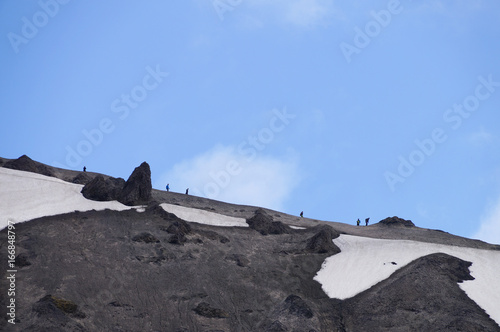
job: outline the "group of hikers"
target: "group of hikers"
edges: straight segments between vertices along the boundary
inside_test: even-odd
[[[366,218],[365,221],[365,226],[368,226],[369,222],[369,219],[371,218]],[[357,222],[357,226],[360,226],[360,220],[358,217]]]
[[[365,225],[368,226],[370,218],[366,218],[365,221]],[[170,185],[168,183],[166,186],[166,190],[168,193],[170,189]],[[302,210],[300,213],[300,217],[303,218],[304,214],[304,213]],[[357,222],[357,226],[360,226],[360,220],[358,217]],[[189,188],[187,188],[185,194],[188,195],[189,193]]]
[[[166,187],[166,191],[169,192],[170,188],[169,184],[167,184]],[[189,193],[189,188],[187,188],[185,192],[186,195],[190,194]]]
[[[365,224],[367,227],[369,223],[369,219],[371,218],[366,218],[365,220]],[[360,220],[358,217],[356,224],[357,222],[357,226],[360,226],[361,221]],[[302,210],[300,213],[300,217],[302,218],[304,214],[304,213]]]

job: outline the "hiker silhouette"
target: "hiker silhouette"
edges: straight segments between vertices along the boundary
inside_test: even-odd
[[[365,221],[366,226],[368,226],[369,220],[371,218],[366,218]]]

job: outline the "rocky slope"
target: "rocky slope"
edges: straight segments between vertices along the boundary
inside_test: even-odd
[[[129,204],[145,204],[145,210],[76,212],[40,218],[16,225],[16,267],[18,271],[16,283],[16,325],[8,323],[6,315],[0,322],[0,329],[14,331],[304,331],[500,331],[500,326],[460,289],[457,283],[472,278],[469,269],[470,263],[445,254],[435,254],[419,258],[368,290],[346,300],[330,299],[313,279],[327,257],[336,254],[341,250],[331,241],[341,234],[347,234],[390,239],[408,239],[498,251],[498,246],[412,226],[411,222],[392,218],[368,227],[357,227],[343,224],[306,219],[255,207],[234,205],[191,196],[152,190],[147,165],[141,165],[127,181],[93,173],[83,173],[53,168],[33,161],[24,156],[16,160],[0,159],[0,166],[40,173],[87,185],[85,196],[95,199],[104,192],[110,194],[104,199],[117,199]],[[219,227],[185,221],[161,208],[160,203],[176,204],[246,219],[249,227]],[[0,265],[7,266],[7,235],[5,229],[0,232]],[[6,308],[5,290],[9,287],[6,269],[2,269],[0,306]],[[305,229],[295,229],[290,226],[300,226]]]

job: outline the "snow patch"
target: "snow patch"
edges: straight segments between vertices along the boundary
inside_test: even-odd
[[[289,225],[290,228],[298,230],[303,230],[307,228],[304,227]]]
[[[133,208],[115,201],[105,202],[99,202],[86,199],[81,193],[83,185],[66,182],[57,178],[45,176],[40,174],[4,168],[0,166],[0,229],[6,227],[9,220],[15,223],[22,222],[45,216],[49,216],[78,211],[100,210],[109,209],[120,211]]]
[[[174,214],[181,219],[191,222],[193,222],[215,226],[234,227],[232,226],[241,227],[249,227],[244,218],[240,218],[232,217],[220,214],[199,209],[185,207],[164,203],[159,205],[166,211]]]
[[[421,257],[435,253],[444,253],[473,263],[469,269],[475,280],[465,281],[459,284],[462,290],[473,300],[488,313],[493,320],[500,324],[500,284],[497,279],[500,274],[500,251],[485,250],[421,242],[405,240],[388,240],[367,238],[347,235],[342,235],[333,241],[342,251],[339,253],[326,259],[314,279],[319,282],[327,295],[331,298],[346,299],[354,296],[368,289],[379,282],[385,280],[398,269]]]

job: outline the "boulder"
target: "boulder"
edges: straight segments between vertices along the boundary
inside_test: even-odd
[[[197,305],[197,307],[193,309],[198,315],[209,318],[229,318],[229,314],[223,310],[211,307],[210,304],[206,303],[207,302],[203,302]]]
[[[81,172],[83,173],[80,173],[76,176],[73,178],[71,182],[76,184],[80,184],[84,185],[91,181],[92,178],[85,172]]]
[[[273,221],[272,216],[268,215],[262,208],[256,209],[256,211],[254,216],[249,219],[247,219],[247,223],[249,227],[257,231],[263,235],[267,235],[271,234],[275,235],[282,234],[288,234],[291,230],[289,227],[278,221]]]
[[[99,201],[106,201],[117,200],[119,196],[121,191],[121,187],[116,182],[109,179],[107,180],[101,175],[99,175],[89,182],[83,187],[81,192],[85,198],[92,200]]]
[[[322,254],[324,253],[335,254],[340,252],[340,249],[333,243],[333,239],[337,238],[340,234],[330,227],[325,225],[318,227],[317,233],[307,241],[306,248],[305,252]]]
[[[53,296],[49,294],[40,299],[33,307],[33,311],[35,311],[39,317],[40,316],[49,314],[54,315],[69,314],[79,318],[85,318],[85,314],[78,310],[78,306],[74,302]]]
[[[186,222],[183,220],[179,219],[174,221],[171,225],[164,229],[163,230],[173,235],[169,238],[168,242],[172,244],[177,244],[181,245],[185,243],[187,240],[186,235],[190,233],[191,231],[191,226]]]
[[[383,225],[390,226],[398,226],[411,227],[415,227],[415,224],[410,220],[406,220],[396,216],[392,217],[389,217],[382,220],[379,223]]]
[[[122,190],[118,199],[122,203],[129,206],[136,205],[147,204],[151,199],[152,186],[151,179],[151,175],[150,166],[144,161],[139,167],[135,168],[133,172],[128,179],[125,184]]]

